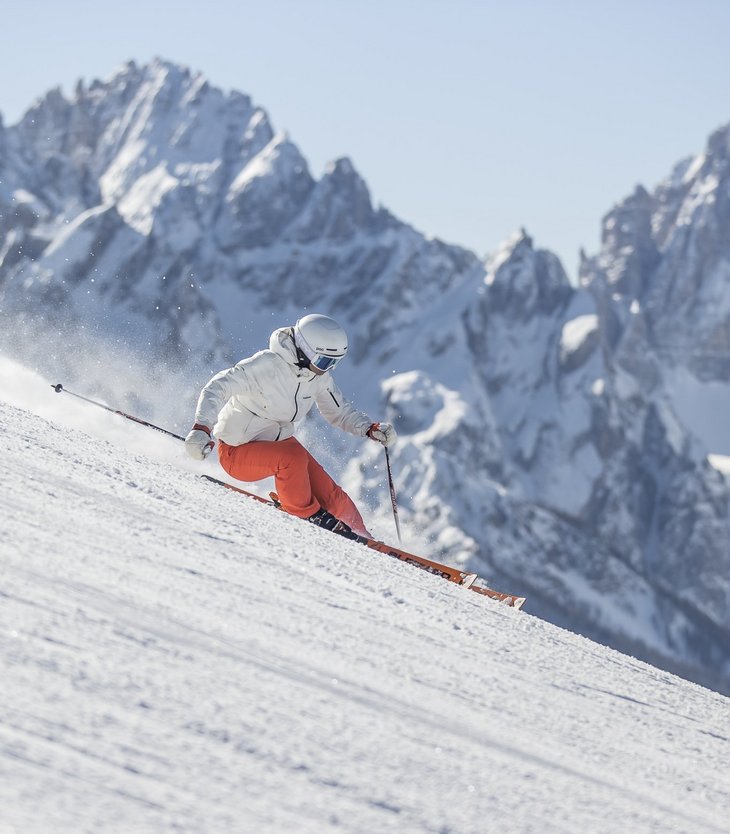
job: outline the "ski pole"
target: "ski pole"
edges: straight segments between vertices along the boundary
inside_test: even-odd
[[[399,544],[402,543],[397,506],[397,499],[393,479],[388,448],[386,445],[385,449],[387,472],[392,506],[396,530],[398,538]]]
[[[162,433],[177,439],[184,441],[185,438],[163,428],[122,411],[107,406],[99,402],[76,393],[64,388],[61,383],[50,385],[57,393],[65,392],[86,402],[94,405],[142,425],[149,427]]]

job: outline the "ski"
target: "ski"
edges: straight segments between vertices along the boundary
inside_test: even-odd
[[[274,502],[266,498],[210,476],[204,474],[199,477],[215,484],[237,492],[247,497],[267,505],[274,506]]]
[[[483,584],[475,584],[482,581],[476,574],[463,571],[416,555],[379,541],[362,536],[358,536],[356,540],[360,543],[375,551],[399,560],[451,582],[500,602],[519,611],[524,604],[527,598],[503,593],[492,589]],[[266,498],[208,475],[201,475],[200,477],[214,484],[221,486],[264,504],[274,507],[281,507],[276,500]]]

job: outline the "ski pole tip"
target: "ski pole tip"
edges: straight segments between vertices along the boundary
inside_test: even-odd
[[[58,383],[56,385],[52,384],[51,387],[58,393],[60,393],[63,389],[63,388],[62,384]]]

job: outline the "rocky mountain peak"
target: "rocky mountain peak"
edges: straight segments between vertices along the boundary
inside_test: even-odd
[[[714,131],[709,137],[707,145],[707,158],[717,164],[726,164],[730,158],[730,124],[727,124]]]
[[[643,186],[638,185],[630,196],[621,202],[604,217],[602,223],[602,252],[594,266],[589,280],[597,280],[599,275],[608,286],[611,293],[641,300],[660,257],[657,246],[653,238],[652,219],[657,203]]]
[[[581,283],[590,287],[601,301],[604,318],[622,322],[622,327],[633,326],[635,319],[631,308],[639,308],[648,345],[661,355],[663,362],[674,367],[685,367],[700,381],[730,381],[730,297],[725,290],[730,269],[730,243],[726,234],[730,223],[730,169],[729,165],[730,129],[725,127],[713,132],[703,153],[680,163],[652,194],[640,187],[604,218],[602,248],[597,257],[584,260],[581,266]]]
[[[489,306],[515,318],[523,319],[531,317],[539,312],[548,313],[565,302],[572,292],[568,277],[558,258],[547,250],[535,249],[532,238],[522,229],[505,242],[487,264],[486,282],[489,288],[488,299]]]

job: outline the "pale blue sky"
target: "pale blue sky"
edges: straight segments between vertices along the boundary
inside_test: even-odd
[[[147,61],[156,55],[202,71],[215,86],[244,91],[266,109],[276,129],[287,129],[319,177],[329,159],[349,155],[368,184],[375,200],[422,231],[486,254],[522,225],[539,245],[556,251],[574,276],[581,244],[591,253],[598,248],[601,216],[640,182],[652,188],[682,157],[702,151],[709,132],[730,120],[730,3],[720,0],[579,2],[575,0],[493,2],[390,0],[351,2],[328,0],[215,0],[199,2],[161,0],[2,2],[0,6],[0,109],[6,124],[14,124],[35,98],[57,84],[70,96],[77,78],[107,78],[125,60]]]

